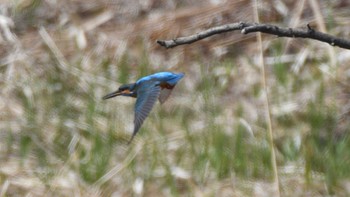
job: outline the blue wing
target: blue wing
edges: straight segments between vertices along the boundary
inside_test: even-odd
[[[139,85],[139,86],[136,91],[137,93],[137,98],[135,106],[135,107],[134,130],[131,138],[128,143],[132,141],[134,137],[137,133],[146,118],[152,109],[159,96],[161,88],[159,85],[159,82],[152,80],[149,81],[145,81]]]

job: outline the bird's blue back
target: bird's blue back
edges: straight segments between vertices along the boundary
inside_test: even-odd
[[[185,75],[182,73],[178,73],[178,74],[170,72],[157,72],[159,73],[154,73],[154,74],[143,77],[136,82],[137,86],[138,85],[146,81],[147,81],[153,80],[161,82],[165,82],[173,86],[177,84],[176,83]]]

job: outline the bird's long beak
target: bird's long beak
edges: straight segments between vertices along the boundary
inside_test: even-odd
[[[104,100],[118,96],[123,95],[127,96],[128,95],[131,93],[130,90],[127,89],[122,91],[120,90],[118,90],[114,92],[108,94],[103,97]]]
[[[116,91],[115,91],[104,96],[103,98],[104,100],[118,96],[122,95],[123,93],[123,91],[118,90]]]

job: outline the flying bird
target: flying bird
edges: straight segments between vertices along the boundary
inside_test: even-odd
[[[117,90],[104,96],[103,98],[104,100],[118,96],[124,96],[136,98],[135,108],[134,123],[134,128],[133,133],[128,143],[129,145],[139,130],[144,121],[152,109],[157,99],[159,100],[161,104],[165,102],[170,95],[173,89],[180,79],[183,79],[184,73],[159,72],[141,78],[134,83],[121,85]]]

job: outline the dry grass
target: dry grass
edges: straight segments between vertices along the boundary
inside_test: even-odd
[[[2,1],[0,11],[0,196],[184,196],[270,196],[273,192],[271,158],[265,118],[264,97],[258,60],[259,49],[253,35],[243,36],[238,33],[229,33],[217,36],[189,45],[166,50],[156,45],[155,40],[191,34],[209,27],[230,22],[253,21],[253,11],[250,1],[229,1],[215,4],[204,1],[197,4],[187,0],[177,1],[148,0],[137,3],[129,1],[106,1],[79,0],[71,1],[21,0],[17,1]],[[270,104],[281,196],[346,196],[350,194],[350,186],[349,94],[349,72],[350,52],[339,48],[329,48],[326,44],[306,40],[284,39],[263,35],[263,46],[268,77],[266,83],[270,99]],[[294,27],[303,27],[308,23],[331,34],[349,38],[349,2],[340,0],[331,3],[311,4],[306,0],[294,1],[265,1],[260,7],[260,21]],[[162,106],[157,105],[131,146],[125,146],[132,130],[132,116],[133,101],[127,98],[119,98],[105,103],[100,97],[117,88],[120,84],[133,81],[141,76],[163,70],[186,72],[186,76],[176,88],[170,100]]]

